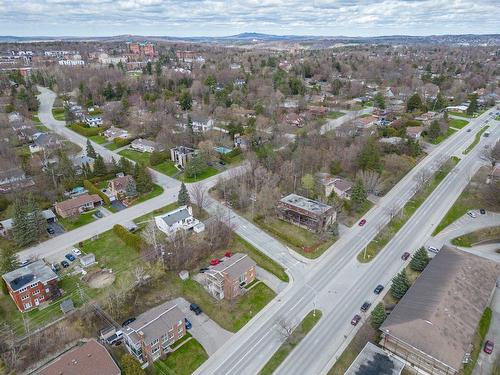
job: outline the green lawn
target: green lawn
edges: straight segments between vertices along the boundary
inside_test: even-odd
[[[205,351],[200,343],[193,338],[192,338],[164,359],[156,361],[154,365],[157,374],[172,375],[190,375],[208,359],[208,355]]]
[[[411,217],[414,213],[441,182],[458,162],[459,158],[452,158],[444,164],[444,165],[434,176],[425,189],[415,195],[410,201],[406,203],[401,213],[394,217],[374,239],[357,255],[357,260],[362,263],[366,263],[372,261],[375,257],[390,241],[401,228]]]
[[[132,205],[135,205],[160,195],[164,192],[164,190],[161,186],[154,184],[153,190],[151,192],[144,194],[140,196],[135,200],[133,201]]]
[[[333,112],[329,112],[326,116],[326,118],[331,119],[336,119],[341,117],[345,115],[345,113],[344,112],[336,111],[331,111]]]
[[[90,139],[90,140],[98,144],[103,144],[107,142],[107,140],[104,136],[100,135],[95,135],[88,138]]]
[[[452,242],[454,245],[464,247],[471,247],[475,244],[482,241],[493,241],[500,242],[500,227],[496,227],[486,228],[475,231],[461,236],[453,239]]]
[[[320,310],[315,310],[308,313],[299,326],[296,327],[290,336],[280,347],[274,354],[259,373],[261,375],[272,375],[273,373],[287,357],[290,353],[301,341],[317,323],[321,318],[322,314]]]
[[[450,128],[448,128],[447,132],[444,134],[442,134],[436,138],[432,140],[429,140],[430,143],[435,144],[435,145],[440,143],[455,133],[457,130]]]
[[[55,119],[61,121],[65,121],[65,109],[63,108],[58,108],[54,107],[52,110],[52,113]]]
[[[479,142],[483,133],[490,127],[488,126],[484,126],[480,131],[476,133],[474,141],[466,148],[463,152],[464,155],[468,154]]]
[[[500,115],[496,116],[495,120],[498,121],[500,121]]]
[[[297,226],[293,224],[274,217],[270,217],[265,219],[258,217],[252,220],[261,228],[272,235],[279,238],[283,242],[291,248],[306,257],[313,259],[318,257],[337,240],[335,236],[330,236],[323,240],[318,234]]]
[[[70,218],[59,218],[59,223],[64,227],[66,231],[69,231],[90,223],[96,220],[98,220],[92,216],[97,211],[95,210],[89,212],[83,213],[78,217],[74,219]]]
[[[184,182],[189,183],[197,182],[205,179],[212,176],[213,176],[220,172],[216,169],[212,167],[207,167],[207,169],[199,175],[194,177],[186,177],[184,173],[180,175],[179,174],[179,179]]]
[[[32,114],[32,121],[36,124],[41,124],[41,120],[39,118],[38,114],[34,114],[33,116]]]
[[[452,119],[448,120],[448,125],[455,128],[460,129],[461,129],[469,123],[470,122],[466,120],[456,119]]]
[[[175,175],[178,171],[178,169],[173,165],[175,164],[171,161],[165,161],[157,165],[150,167],[153,169],[157,171],[166,175],[171,176]]]
[[[447,113],[449,114],[448,115],[458,116],[460,117],[469,118],[473,118],[473,116],[466,113],[460,112],[455,112],[451,111]]]
[[[107,145],[103,146],[109,150],[113,151],[121,147],[119,146],[113,142],[109,142],[111,143],[105,144]]]
[[[176,201],[173,203],[155,210],[154,211],[134,219],[134,221],[136,224],[147,221],[151,219],[155,216],[161,215],[165,213],[169,212],[179,207],[179,206]]]
[[[46,126],[42,124],[37,124],[39,125],[35,125],[35,127],[38,131],[43,132],[49,132],[50,130],[50,129],[46,127]]]
[[[140,162],[147,166],[151,165],[150,164],[150,153],[144,153],[129,149],[126,149],[119,152],[120,155],[125,157],[136,162]]]

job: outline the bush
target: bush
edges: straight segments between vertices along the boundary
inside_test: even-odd
[[[140,251],[142,244],[142,238],[139,236],[129,231],[124,227],[121,225],[117,224],[113,226],[113,232],[122,240],[128,245],[132,247],[138,251]]]
[[[385,308],[383,303],[380,303],[372,310],[371,315],[372,320],[371,321],[373,328],[378,329],[386,319],[386,315]]]
[[[123,147],[127,145],[132,142],[133,138],[115,138],[114,140],[113,138],[113,143],[119,147]]]
[[[94,194],[98,194],[104,202],[104,203],[108,205],[111,203],[109,197],[104,193],[97,188],[93,183],[88,180],[84,180],[83,183],[84,186],[86,190],[88,190],[89,193]]]
[[[84,126],[83,124],[77,123],[78,124],[73,124],[69,126],[69,128],[81,135],[88,137],[99,135],[103,129],[99,128],[92,128]]]

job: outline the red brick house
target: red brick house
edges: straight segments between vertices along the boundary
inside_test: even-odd
[[[222,263],[212,267],[204,273],[205,279],[205,287],[211,295],[218,299],[224,299],[231,300],[242,294],[244,287],[254,281],[256,276],[256,262],[247,255],[240,253],[236,253],[230,257],[226,257]]]
[[[125,195],[127,188],[128,184],[132,184],[135,190],[136,183],[133,177],[129,175],[125,175],[125,176],[116,177],[108,182],[108,187],[110,191],[115,197],[119,197],[121,195]]]
[[[58,276],[43,260],[39,260],[5,274],[2,277],[7,286],[9,293],[21,313],[38,307],[43,302],[59,297],[60,293],[57,283]]]
[[[56,213],[63,218],[77,216],[86,211],[92,210],[97,206],[101,205],[103,201],[102,200],[99,195],[95,194],[91,195],[87,194],[84,194],[77,197],[60,202],[55,203],[55,207]]]

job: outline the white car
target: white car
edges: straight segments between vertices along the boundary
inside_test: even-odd
[[[428,249],[428,251],[436,254],[439,252],[439,249],[435,248],[437,247],[429,246]]]
[[[76,248],[73,248],[72,251],[76,256],[80,256],[82,254],[80,250]]]
[[[471,211],[470,211],[466,214],[468,215],[472,218],[476,218],[477,216],[477,214],[475,212]]]

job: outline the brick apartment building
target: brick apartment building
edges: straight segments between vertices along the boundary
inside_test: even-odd
[[[43,302],[56,298],[60,295],[57,283],[58,277],[56,273],[51,268],[45,264],[43,260],[39,260],[5,274],[2,277],[6,284],[11,297],[20,311],[23,312],[36,308]]]
[[[186,331],[185,326],[185,316],[177,305],[173,302],[169,301],[147,311],[137,317],[135,321],[129,324],[123,331],[124,340],[127,350],[141,362],[153,362],[171,351],[170,346],[185,335]]]
[[[247,255],[240,253],[236,253],[230,257],[226,257],[222,263],[212,267],[204,273],[205,279],[205,287],[211,295],[220,300],[223,299],[231,300],[242,294],[244,287],[254,281],[256,276],[256,262]]]
[[[150,57],[154,57],[155,55],[155,49],[154,44],[147,42],[140,43],[138,42],[129,42],[128,44],[127,42],[128,49],[131,54],[140,55],[144,55]]]

